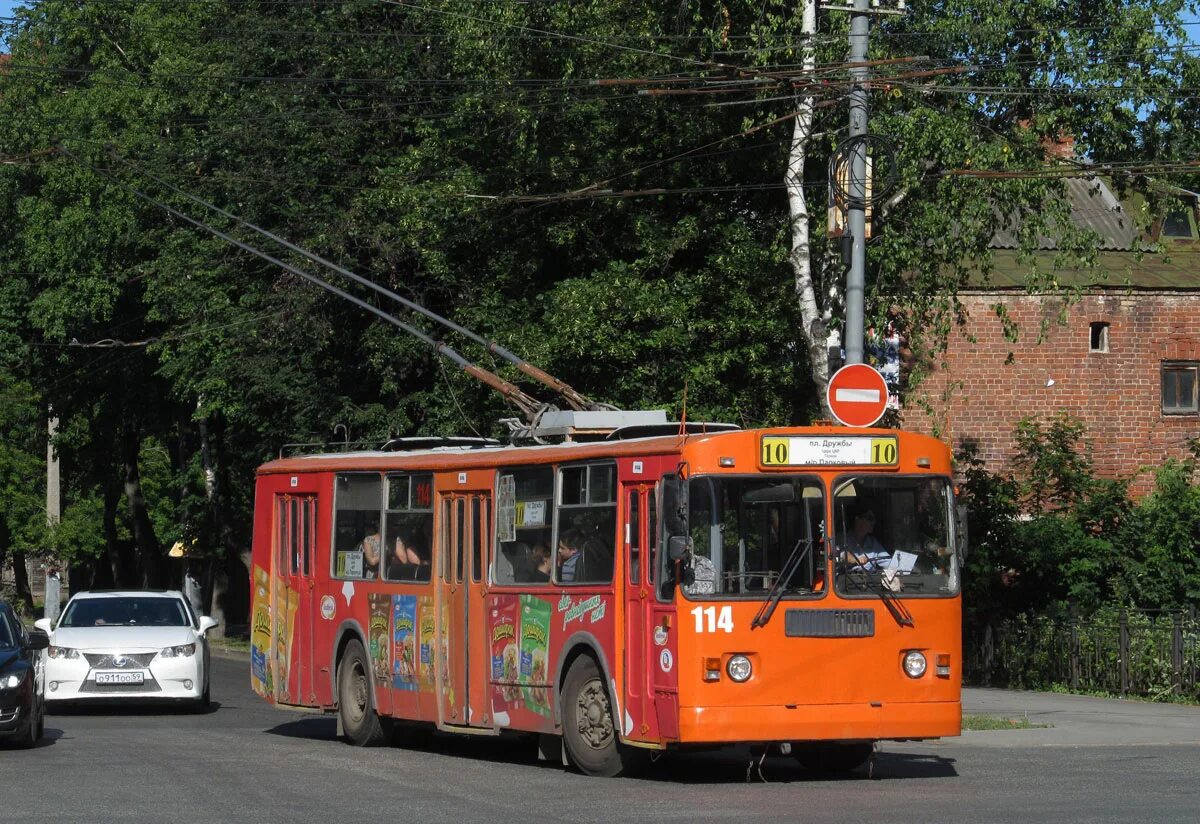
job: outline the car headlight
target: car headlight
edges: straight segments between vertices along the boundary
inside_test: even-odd
[[[77,659],[81,656],[77,649],[57,646],[48,646],[48,656],[53,659]]]
[[[750,677],[752,673],[752,666],[749,658],[744,655],[738,654],[730,657],[726,665],[726,670],[729,676],[734,682],[741,683],[747,681]]]
[[[196,649],[196,643],[174,646],[165,648],[160,652],[160,656],[164,658],[189,657],[194,656]]]
[[[906,653],[903,660],[903,667],[906,674],[911,678],[919,678],[926,672],[927,666],[927,662],[923,653],[917,650],[913,650]]]
[[[0,677],[0,688],[11,689],[18,687],[24,679],[24,673],[19,674],[12,674]]]

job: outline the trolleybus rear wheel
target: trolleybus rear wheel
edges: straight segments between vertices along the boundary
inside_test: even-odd
[[[386,739],[386,733],[373,704],[370,679],[370,665],[361,643],[353,639],[347,646],[338,668],[338,712],[346,739],[354,745],[364,747],[382,745]]]
[[[628,749],[619,743],[614,722],[611,703],[599,669],[591,657],[582,654],[572,665],[563,684],[561,696],[561,712],[564,744],[571,763],[586,775],[611,777],[635,771],[645,760],[641,751]]]
[[[873,744],[869,742],[842,743],[838,742],[814,742],[793,744],[793,755],[805,768],[816,772],[837,773],[849,772],[865,763],[870,757],[873,751]]]

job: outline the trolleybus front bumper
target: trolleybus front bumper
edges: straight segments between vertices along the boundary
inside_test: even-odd
[[[681,707],[680,712],[680,743],[746,743],[780,741],[920,739],[959,735],[961,731],[961,701],[947,702],[890,702],[781,706]]]

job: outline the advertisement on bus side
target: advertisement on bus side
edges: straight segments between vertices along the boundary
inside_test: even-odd
[[[417,600],[415,595],[393,595],[392,600],[392,682],[394,689],[413,691],[417,690],[416,647]]]
[[[419,665],[418,682],[420,691],[432,691],[436,683],[435,652],[435,638],[436,616],[434,609],[434,601],[432,596],[419,596],[417,600],[419,629]]]
[[[392,603],[391,596],[385,593],[370,593],[368,600],[369,605],[368,628],[368,654],[371,660],[374,678],[378,681],[386,683],[390,680],[390,623]]]
[[[273,696],[273,684],[270,661],[271,640],[270,575],[260,565],[254,565],[252,578],[254,589],[253,597],[254,605],[251,627],[251,677],[252,687],[256,693],[264,697]]]
[[[548,690],[547,662],[551,619],[553,608],[551,604],[535,596],[521,595],[520,661],[520,677],[526,709],[548,718],[551,712]]]

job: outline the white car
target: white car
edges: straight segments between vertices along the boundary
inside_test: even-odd
[[[119,699],[135,702],[166,700],[190,703],[200,708],[209,704],[209,652],[205,634],[218,623],[210,617],[197,617],[179,591],[78,592],[71,598],[54,628],[46,618],[34,623],[51,637],[45,669],[46,705]]]

